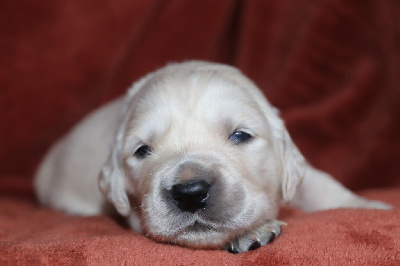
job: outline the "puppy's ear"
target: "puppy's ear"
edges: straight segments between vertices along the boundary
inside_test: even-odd
[[[277,140],[277,146],[282,162],[283,167],[282,186],[282,196],[284,201],[287,202],[291,200],[295,194],[297,186],[300,184],[304,176],[306,165],[305,159],[296,146],[293,142],[283,122],[280,118],[278,109],[272,108],[274,114],[268,117],[272,125],[272,133],[275,140]]]
[[[130,205],[127,193],[127,179],[123,165],[122,156],[126,126],[129,119],[129,115],[131,112],[132,102],[135,96],[144,85],[153,75],[149,74],[134,84],[128,91],[123,103],[120,116],[120,122],[118,127],[116,130],[112,144],[111,150],[107,160],[103,165],[99,175],[99,186],[101,191],[108,201],[112,203],[120,214],[124,216],[128,216],[130,212]]]
[[[119,213],[124,216],[128,216],[130,212],[130,205],[127,194],[126,189],[125,178],[125,174],[122,166],[121,157],[121,151],[114,145],[113,149],[110,154],[107,160],[104,164],[101,170],[99,177],[99,185],[100,189],[109,202],[111,202]]]
[[[283,121],[279,116],[279,111],[270,104],[256,84],[254,83],[246,77],[237,72],[237,69],[230,68],[230,71],[224,71],[225,75],[230,79],[241,85],[243,87],[253,91],[253,98],[263,112],[271,128],[272,139],[276,144],[279,155],[282,161],[283,168],[282,175],[282,196],[284,201],[287,202],[292,199],[296,191],[297,186],[301,183],[306,169],[306,163],[304,158],[296,146],[292,141],[287,131]]]

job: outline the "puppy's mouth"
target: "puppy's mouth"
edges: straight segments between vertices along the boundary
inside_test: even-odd
[[[225,245],[228,235],[222,228],[218,228],[212,225],[197,220],[192,223],[184,227],[170,239],[172,243],[184,246],[195,248],[203,248],[218,249]]]
[[[206,233],[212,231],[218,231],[213,226],[205,224],[199,221],[195,221],[194,223],[186,227],[182,230],[182,234],[183,232],[198,233]]]
[[[245,191],[242,185],[233,185],[228,183],[218,171],[205,168],[193,163],[186,163],[181,166],[179,174],[179,182],[174,179],[168,182],[160,178],[160,183],[154,185],[157,189],[153,190],[142,199],[141,209],[143,210],[142,225],[143,232],[161,242],[171,243],[194,248],[221,248],[237,234],[242,232],[246,228],[251,225],[251,211],[246,211],[249,222],[242,222],[241,216],[244,212],[242,207],[245,207]],[[178,175],[174,171],[172,177]]]

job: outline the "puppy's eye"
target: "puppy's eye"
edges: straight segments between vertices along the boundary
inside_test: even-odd
[[[148,145],[144,145],[140,147],[135,151],[134,155],[139,159],[143,159],[151,154],[151,149]]]
[[[231,140],[233,144],[237,144],[249,141],[252,137],[250,134],[242,131],[235,131],[230,137],[230,142]]]

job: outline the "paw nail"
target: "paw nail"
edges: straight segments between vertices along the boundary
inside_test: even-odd
[[[227,248],[227,251],[230,253],[234,254],[238,254],[239,252],[237,250],[230,246],[230,247]]]
[[[276,237],[276,233],[275,232],[271,232],[270,238],[268,239],[267,244],[269,244],[274,241]]]
[[[249,246],[248,251],[251,251],[259,248],[260,246],[261,248],[261,245],[259,241],[255,241]]]

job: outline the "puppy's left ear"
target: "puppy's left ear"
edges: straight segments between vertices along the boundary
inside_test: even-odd
[[[272,109],[273,114],[267,117],[269,118],[271,124],[272,132],[274,139],[277,140],[277,148],[281,158],[283,167],[282,186],[282,196],[284,201],[287,202],[291,200],[295,194],[296,189],[301,182],[304,176],[306,167],[306,162],[303,156],[293,142],[285,126],[283,120],[279,116],[279,111],[273,107]]]
[[[275,108],[270,104],[256,84],[246,77],[231,68],[230,71],[225,71],[227,76],[243,87],[253,91],[254,101],[258,104],[270,126],[272,136],[271,137],[274,143],[276,143],[276,148],[282,161],[283,168],[281,181],[282,183],[282,196],[284,201],[287,202],[291,200],[295,194],[297,186],[301,183],[306,169],[306,163],[304,158],[296,146],[292,141],[287,131],[283,121],[279,116],[279,110]]]
[[[290,137],[286,129],[283,129],[283,153],[282,157],[284,161],[283,163],[284,167],[284,174],[282,182],[282,192],[283,200],[286,202],[290,201],[295,195],[296,189],[303,179],[306,167],[305,166],[306,163],[304,158]]]

